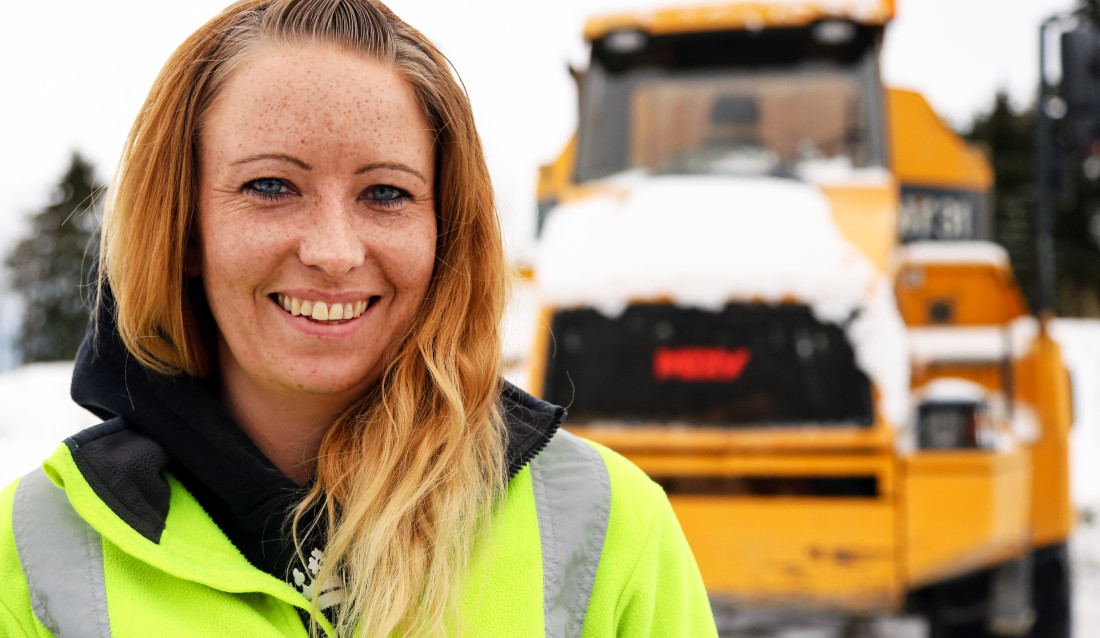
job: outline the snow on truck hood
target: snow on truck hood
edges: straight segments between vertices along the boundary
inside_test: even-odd
[[[880,393],[882,414],[894,424],[904,423],[908,414],[909,374],[905,330],[888,280],[842,235],[833,222],[829,202],[817,188],[791,179],[623,175],[606,181],[616,192],[558,206],[548,216],[535,258],[538,285],[544,304],[556,307],[592,307],[609,316],[618,316],[630,303],[665,300],[677,305],[716,310],[733,301],[774,303],[793,302],[809,306],[819,320],[844,326],[855,351],[857,364],[872,379]]]

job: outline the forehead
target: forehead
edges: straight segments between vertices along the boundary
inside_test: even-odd
[[[287,152],[328,150],[361,154],[368,150],[414,154],[431,153],[431,136],[411,85],[391,66],[370,57],[325,45],[289,46],[262,45],[255,49],[231,72],[206,116],[202,139],[204,148],[215,146],[226,152],[243,151],[274,145]]]

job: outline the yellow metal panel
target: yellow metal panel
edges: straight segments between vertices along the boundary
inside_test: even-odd
[[[1008,265],[997,267],[990,264],[954,264],[950,265],[902,265],[897,276],[895,288],[899,309],[905,322],[911,326],[930,325],[930,305],[949,301],[953,309],[953,325],[1002,325],[1027,314],[1027,307]]]
[[[1032,506],[1031,517],[1034,545],[1041,546],[1062,542],[1069,537],[1073,524],[1073,508],[1070,498],[1068,463],[1068,437],[1072,419],[1069,380],[1061,355],[1059,345],[1044,331],[1036,340],[1030,353],[1015,368],[1017,396],[1034,410],[1041,426],[1040,438],[1031,446],[1033,470],[1031,493]]]
[[[1068,463],[1068,438],[1072,417],[1071,389],[1058,344],[1045,334],[1040,334],[1026,355],[1013,363],[1012,370],[1013,401],[1017,408],[1034,414],[1040,431],[1038,440],[1029,444],[1031,469],[1026,501],[1030,503],[1029,523],[1032,545],[1041,546],[1062,542],[1068,538],[1073,526],[1073,508],[1070,498]],[[913,367],[912,384],[917,388],[937,377],[951,377],[967,379],[995,391],[1003,391],[1004,376],[1001,362],[965,362],[953,363],[941,362]]]
[[[887,273],[890,266],[890,258],[897,243],[897,230],[899,202],[897,186],[892,182],[879,186],[848,186],[832,185],[821,188],[831,205],[833,218],[842,234],[866,256],[880,273]]]
[[[987,191],[993,184],[992,171],[980,152],[966,145],[948,126],[943,123],[919,93],[892,88],[887,90],[887,102],[888,126],[894,174],[900,184],[926,187],[981,191]]]
[[[572,182],[575,165],[577,142],[577,134],[575,133],[556,159],[552,163],[541,166],[537,186],[537,201],[540,202],[560,199],[562,193]]]
[[[627,30],[643,31],[652,35],[665,35],[685,33],[700,33],[712,31],[794,27],[806,26],[821,19],[842,18],[868,25],[885,25],[894,15],[894,0],[880,0],[878,8],[870,10],[845,10],[837,7],[835,2],[818,2],[806,0],[802,2],[769,3],[765,1],[752,1],[692,7],[672,8],[647,12],[620,13],[590,18],[585,25],[584,36],[588,41],[594,41],[614,31]]]
[[[822,455],[805,454],[750,454],[738,453],[703,455],[688,455],[651,451],[647,453],[630,453],[628,458],[651,476],[661,477],[724,476],[765,476],[780,477],[823,476],[839,477],[862,476],[873,476],[877,479],[879,497],[889,497],[895,493],[895,465],[893,457],[882,455],[837,454]]]
[[[906,573],[910,586],[922,585],[1005,560],[1026,551],[1029,540],[1030,463],[1027,451],[1003,452],[953,450],[941,452],[921,452],[903,461]]]
[[[652,424],[630,425],[609,423],[586,425],[569,425],[568,429],[579,436],[593,440],[627,455],[652,450],[675,452],[740,450],[747,451],[819,450],[830,453],[888,449],[892,447],[895,435],[893,428],[881,422],[870,428],[856,427],[798,427],[726,428]]]
[[[888,611],[896,609],[902,597],[894,538],[894,510],[889,502],[876,500],[787,498],[763,499],[673,495],[670,500],[698,563],[709,592],[755,605],[788,608],[838,608],[856,611]]]

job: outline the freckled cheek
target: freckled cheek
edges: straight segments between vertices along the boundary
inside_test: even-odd
[[[410,274],[411,284],[426,288],[434,269],[436,254],[436,240],[434,223],[429,232],[426,232],[415,238],[410,238],[405,247],[406,253],[405,263]]]
[[[388,280],[404,295],[422,297],[425,293],[432,274],[435,260],[435,239],[434,230],[432,234],[420,233],[410,234],[404,233],[391,236],[368,247],[368,252],[373,252],[377,263],[381,266]]]
[[[279,248],[281,234],[236,226],[223,226],[212,225],[204,229],[202,237],[203,273],[207,286],[240,290],[251,288],[273,268],[273,259],[282,252]]]
[[[418,263],[419,266],[416,273],[416,283],[421,289],[421,296],[425,296],[434,270],[435,256],[434,251],[425,251]]]

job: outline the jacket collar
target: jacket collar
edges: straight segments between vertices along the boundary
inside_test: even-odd
[[[99,306],[98,320],[91,323],[77,356],[71,390],[74,401],[109,422],[82,432],[67,441],[76,463],[102,499],[138,531],[155,543],[161,535],[168,509],[169,490],[163,474],[167,470],[179,475],[204,506],[212,509],[220,525],[234,525],[239,533],[263,536],[272,521],[282,520],[300,497],[302,489],[275,467],[237,426],[203,381],[184,375],[169,376],[153,372],[136,361],[123,346],[114,319],[114,300],[108,288]],[[506,382],[501,382],[500,407],[507,431],[506,463],[510,479],[544,448],[566,417],[565,409],[540,400]]]

